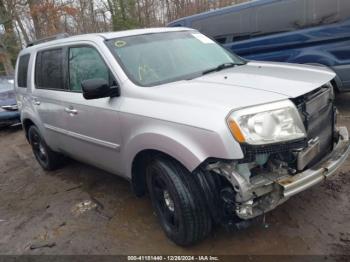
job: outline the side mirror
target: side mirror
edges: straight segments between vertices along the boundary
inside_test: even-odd
[[[83,80],[81,84],[84,98],[88,100],[93,99],[97,99],[107,97],[116,97],[120,95],[120,91],[118,86],[110,86],[108,82],[109,81],[107,81],[103,79],[90,79],[88,80]]]

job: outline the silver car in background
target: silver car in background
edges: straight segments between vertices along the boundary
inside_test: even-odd
[[[271,210],[291,197],[331,176],[349,155],[349,142],[347,128],[336,126],[336,112],[331,81],[335,76],[333,72],[325,68],[287,64],[246,61],[228,52],[210,39],[195,30],[183,28],[155,28],[147,29],[74,36],[33,44],[22,50],[17,61],[15,87],[22,122],[26,136],[40,165],[47,170],[58,168],[63,164],[65,155],[101,168],[130,180],[133,189],[138,196],[148,193],[161,224],[167,236],[176,243],[184,246],[193,244],[207,236],[215,224],[231,224],[256,217]]]

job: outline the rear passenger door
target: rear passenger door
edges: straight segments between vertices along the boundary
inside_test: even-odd
[[[64,142],[64,147],[68,153],[76,158],[107,170],[111,172],[118,173],[118,163],[120,156],[119,152],[121,140],[120,131],[118,107],[118,97],[112,98],[104,98],[92,100],[85,100],[82,94],[81,82],[90,79],[103,79],[108,81],[112,85],[117,85],[116,81],[98,50],[94,47],[89,45],[77,45],[68,47],[67,52],[68,59],[67,64],[68,71],[67,76],[69,95],[67,95],[64,102],[65,106],[64,110],[69,136]]]
[[[60,150],[60,140],[65,137],[66,133],[65,131],[66,125],[64,115],[64,106],[62,102],[67,94],[66,89],[64,65],[65,55],[64,57],[65,48],[54,48],[50,49],[37,51],[35,62],[35,88],[32,90],[31,101],[36,115],[39,116],[39,120],[44,127],[44,135],[46,141],[53,150]]]

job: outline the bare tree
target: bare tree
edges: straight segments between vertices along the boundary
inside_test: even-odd
[[[70,34],[76,34],[107,31],[112,30],[116,31],[125,29],[158,26],[163,26],[173,20],[186,16],[238,3],[244,2],[249,0],[139,0],[30,0],[0,0],[0,29],[3,28],[0,32],[0,62],[9,74],[13,72],[13,65],[20,47],[28,43],[32,40],[41,38],[62,32],[66,32]]]
[[[11,75],[14,73],[13,63],[12,60],[15,60],[17,53],[19,49],[18,40],[16,34],[14,30],[13,17],[14,5],[13,1],[0,0],[0,22],[3,26],[3,32],[0,33],[0,59],[2,63],[5,70],[6,74]]]

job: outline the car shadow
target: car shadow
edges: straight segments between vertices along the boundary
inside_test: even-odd
[[[19,124],[17,124],[9,126],[1,127],[0,125],[0,132],[3,133],[11,133],[16,132],[20,130],[22,130],[22,126],[19,122]]]
[[[59,191],[66,192],[77,190],[86,193],[95,201],[98,197],[102,201],[106,196],[110,196],[112,198],[120,197],[120,192],[127,193],[128,197],[132,196],[132,190],[129,181],[121,177],[85,163],[66,157],[62,167],[54,171],[42,171],[48,175],[59,179],[67,185],[67,187],[59,189]],[[99,193],[103,192],[103,194]]]

